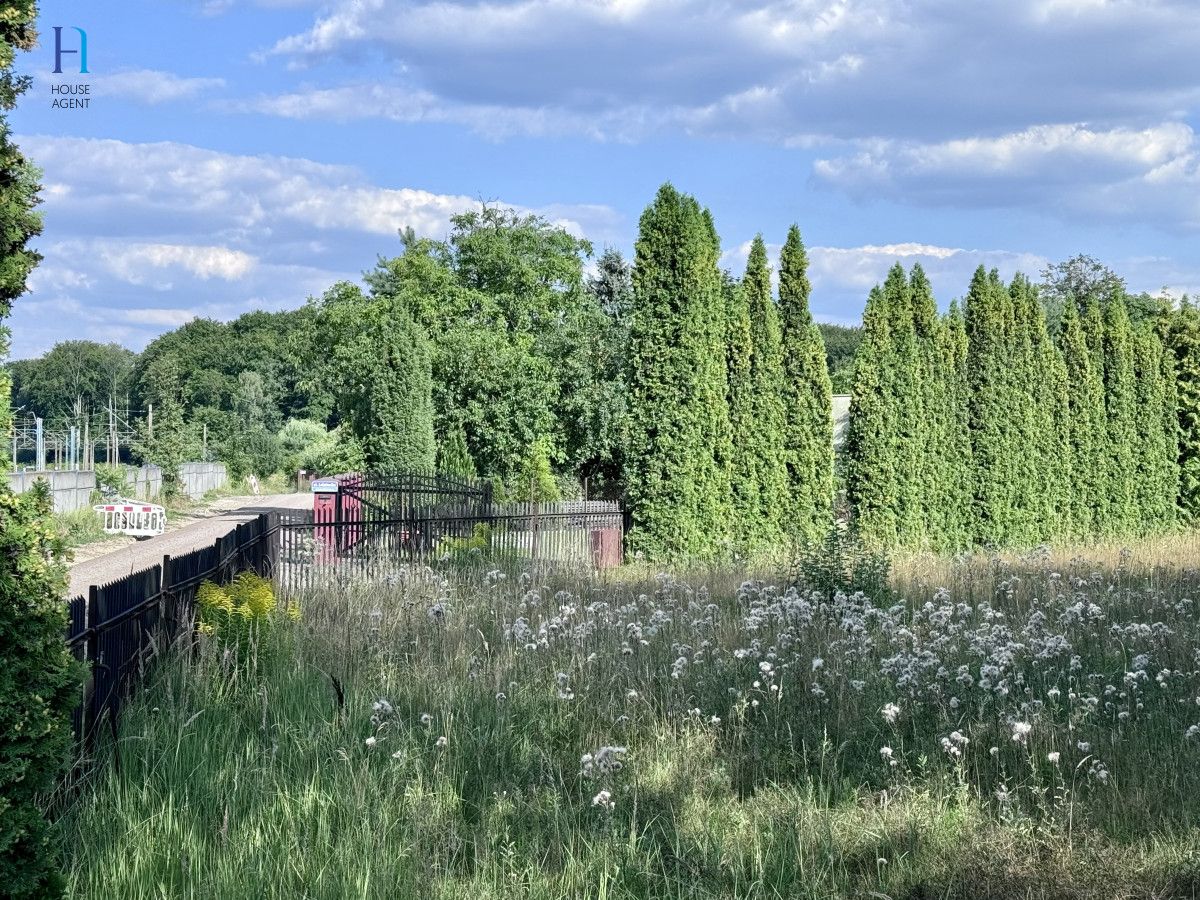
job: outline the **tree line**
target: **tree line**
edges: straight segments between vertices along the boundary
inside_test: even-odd
[[[10,364],[18,402],[65,416],[121,398],[139,411],[136,455],[167,467],[203,455],[224,460],[235,473],[428,467],[492,480],[500,497],[549,499],[583,496],[622,499],[632,514],[631,547],[655,558],[747,551],[819,537],[838,513],[873,544],[942,549],[1150,533],[1192,521],[1200,508],[1200,314],[1193,306],[1128,292],[1117,274],[1082,256],[1046,270],[1038,286],[1021,274],[1003,285],[996,272],[977,271],[964,299],[941,314],[924,271],[896,266],[870,294],[860,328],[813,324],[805,248],[795,226],[786,234],[773,280],[763,238],[753,240],[744,272],[722,271],[715,223],[698,201],[665,184],[640,220],[633,260],[607,249],[592,261],[592,245],[535,216],[490,206],[454,217],[444,241],[401,234],[402,253],[380,259],[359,283],[341,282],[295,311],[249,313],[229,323],[195,320],[152,341],[142,354],[83,341],[65,342],[40,359]],[[830,451],[829,398],[835,384],[852,394],[850,426],[836,472]]]

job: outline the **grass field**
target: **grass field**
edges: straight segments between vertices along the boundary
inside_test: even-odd
[[[119,740],[82,791],[59,801],[59,825],[74,893],[86,897],[677,898],[766,897],[1194,897],[1200,890],[1200,566],[1200,543],[1175,537],[1176,544],[1023,557],[907,558],[894,562],[891,589],[829,597],[790,585],[785,573],[710,570],[662,574],[632,569],[607,580],[580,574],[408,569],[373,584],[338,584],[302,597],[299,622],[283,617],[252,645],[236,648],[208,636],[197,654],[166,655],[152,686],[124,714]]]

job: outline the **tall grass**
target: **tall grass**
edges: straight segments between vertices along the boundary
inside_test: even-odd
[[[833,595],[720,569],[643,577],[410,568],[369,584],[337,581],[301,597],[299,622],[285,618],[242,649],[206,637],[197,652],[164,654],[152,685],[123,715],[120,734],[80,793],[59,799],[58,825],[77,896],[312,897],[1158,897],[1195,896],[1200,882],[1200,727],[1197,597],[1200,572],[1139,566],[1119,553],[1111,567],[1041,555],[900,565],[893,593]]]

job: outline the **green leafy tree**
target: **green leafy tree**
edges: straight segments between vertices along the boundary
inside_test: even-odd
[[[538,217],[487,206],[453,218],[453,230],[447,242],[431,241],[408,234],[403,255],[383,261],[365,278],[375,297],[400,297],[431,338],[436,430],[444,434],[457,423],[463,426],[472,456],[482,476],[512,481],[524,470],[534,446],[546,438],[552,462],[586,477],[588,468],[610,466],[618,395],[591,364],[612,371],[611,348],[592,336],[591,327],[600,323],[602,316],[583,285],[582,257],[592,252],[589,244]],[[564,383],[577,377],[584,390],[576,397],[564,396]],[[576,337],[587,345],[580,355]]]
[[[90,340],[60,342],[40,358],[13,363],[11,367],[14,376],[13,399],[18,407],[24,407],[50,421],[65,420],[72,421],[105,408],[110,402],[120,408],[130,389],[135,354],[116,344],[100,344]]]
[[[642,215],[635,250],[628,364],[629,404],[629,446],[627,452],[628,503],[633,517],[630,547],[657,558],[710,554],[722,548],[730,515],[730,485],[721,443],[728,445],[724,341],[712,319],[726,317],[712,223],[695,200],[666,184]]]
[[[791,503],[785,523],[791,536],[811,540],[822,538],[831,523],[833,492],[833,460],[832,391],[821,331],[813,322],[809,304],[811,285],[807,276],[807,256],[798,226],[790,227],[780,258],[779,285],[779,313],[783,369],[784,449]],[[863,387],[878,382],[878,355],[886,347],[886,324],[875,322],[872,347],[867,353],[870,370],[864,374]],[[876,398],[864,395],[859,404],[871,410]],[[868,331],[864,317],[863,339]],[[863,439],[867,432],[862,430],[857,437]]]
[[[851,393],[853,382],[853,370],[855,355],[862,338],[862,328],[857,326],[847,326],[824,322],[817,323],[826,351],[826,360],[833,394],[847,395]]]
[[[62,895],[65,882],[57,868],[60,855],[43,814],[43,803],[66,770],[71,742],[70,711],[77,699],[78,670],[65,645],[66,612],[62,560],[66,549],[52,526],[49,490],[43,486],[19,498],[6,485],[0,486],[0,811],[0,882],[7,897],[20,898]],[[25,292],[28,275],[40,259],[27,242],[40,231],[40,221],[34,210],[39,188],[36,171],[12,142],[7,116],[30,81],[13,73],[14,55],[35,45],[36,5],[30,0],[13,0],[0,15],[0,178],[5,188],[0,194],[0,321],[7,318],[15,301]],[[5,433],[11,428],[10,382],[6,371],[0,371],[0,425]],[[0,330],[0,356],[8,356],[8,330]]]
[[[156,465],[162,469],[163,491],[167,496],[174,496],[180,491],[179,472],[181,464],[198,455],[194,435],[185,422],[180,373],[175,361],[170,356],[155,360],[143,373],[142,384],[147,406],[147,415],[138,421],[134,451],[144,462]]]
[[[573,295],[558,325],[539,341],[539,348],[549,359],[557,379],[554,413],[562,439],[561,454],[566,476],[587,485],[589,496],[617,499],[623,492],[623,454],[627,416],[625,384],[625,357],[628,313],[632,298],[631,268],[616,250],[608,250],[598,259],[596,274],[588,280],[587,290]]]
[[[434,466],[436,449],[432,392],[432,366],[428,340],[401,297],[366,297],[357,286],[343,282],[330,289],[322,300],[321,326],[332,339],[327,370],[347,425],[362,444],[368,467],[379,470],[429,469]]]

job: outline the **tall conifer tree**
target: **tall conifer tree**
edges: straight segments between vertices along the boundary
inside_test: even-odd
[[[729,278],[724,286],[728,309],[726,354],[727,364],[729,418],[733,445],[737,450],[731,461],[731,500],[735,525],[734,542],[743,549],[757,549],[770,539],[761,515],[760,462],[756,447],[758,425],[755,415],[755,399],[751,373],[753,348],[748,293],[753,288],[749,283],[752,276],[749,269],[741,284]]]
[[[724,545],[730,514],[729,458],[731,454],[724,344],[726,311],[717,262],[718,248],[711,218],[693,198],[665,183],[641,217],[633,270],[634,294],[630,316],[629,357],[629,444],[627,461],[628,499],[633,518],[630,546],[657,559],[714,553]]]
[[[1200,521],[1200,310],[1186,297],[1170,320],[1167,339],[1173,360],[1176,410],[1178,425],[1178,440],[1179,484],[1177,504],[1182,520],[1189,523]]]
[[[944,471],[947,508],[941,546],[947,549],[961,549],[970,545],[973,537],[973,471],[971,437],[969,425],[969,384],[967,372],[968,341],[964,314],[957,301],[952,301],[945,323],[941,367],[948,416]]]
[[[811,287],[807,274],[807,257],[799,228],[792,224],[780,255],[779,290],[779,307],[784,375],[783,391],[785,420],[784,448],[791,499],[787,530],[795,537],[813,539],[823,536],[830,523],[833,493],[833,474],[832,391],[822,336],[812,317],[809,304]],[[873,401],[865,398],[863,402],[870,406]]]
[[[1060,341],[1066,379],[1067,410],[1066,427],[1069,448],[1068,459],[1071,475],[1070,523],[1073,536],[1088,539],[1103,528],[1101,501],[1104,484],[1104,461],[1105,421],[1103,399],[1103,380],[1089,344],[1089,337],[1075,302],[1064,305],[1060,329]]]
[[[1015,488],[1019,481],[1011,420],[1015,377],[1011,369],[1011,337],[1013,330],[1013,308],[1011,298],[995,270],[989,273],[981,266],[973,277],[967,300],[966,325],[968,340],[969,414],[972,448],[976,540],[986,545],[1005,546],[1018,539],[1013,503]]]
[[[1117,535],[1132,533],[1138,528],[1139,516],[1136,506],[1136,457],[1137,435],[1133,333],[1123,295],[1115,292],[1105,304],[1103,350],[1104,368],[1105,407],[1107,423],[1106,450],[1105,524],[1110,532]]]
[[[777,545],[783,537],[783,529],[791,513],[786,452],[786,411],[784,405],[785,382],[781,331],[778,312],[773,300],[765,245],[760,234],[752,245],[742,285],[748,307],[751,335],[751,357],[750,376],[753,418],[756,426],[751,441],[745,446],[754,453],[759,503],[757,515],[760,520],[764,542]]]
[[[1134,451],[1134,506],[1139,530],[1146,533],[1160,532],[1172,526],[1175,520],[1175,503],[1178,490],[1178,427],[1174,418],[1174,367],[1159,338],[1149,323],[1144,323],[1134,330],[1133,346],[1135,389],[1135,417],[1137,441]]]
[[[853,513],[852,521],[858,534],[867,542],[881,546],[894,545],[898,537],[898,518],[896,504],[901,488],[897,449],[898,429],[890,393],[891,379],[885,374],[893,356],[888,304],[883,289],[877,286],[870,292],[863,318],[863,338],[856,355],[855,372],[845,447],[845,465],[847,497]]]

